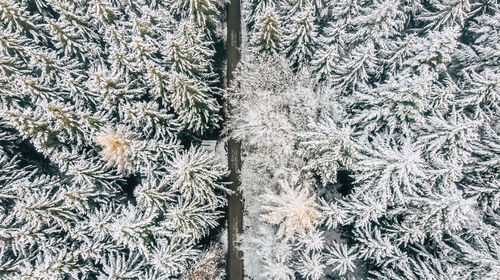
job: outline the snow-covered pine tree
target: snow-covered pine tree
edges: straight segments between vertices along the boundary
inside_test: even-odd
[[[315,14],[315,9],[312,3],[307,0],[302,1],[292,1],[288,10],[287,18],[284,20],[286,28],[284,39],[285,52],[291,63],[297,66],[300,64],[310,61],[314,54],[317,48],[317,26]]]
[[[258,32],[256,32],[252,41],[256,48],[259,53],[266,53],[275,54],[281,51],[282,45],[283,36],[282,31],[282,24],[280,20],[279,16],[275,11],[274,6],[270,5],[265,8],[258,20],[256,24],[256,29],[258,29]]]
[[[200,240],[219,222],[220,208],[225,204],[223,178],[227,172],[223,164],[218,163],[214,156],[196,147],[195,136],[217,128],[220,117],[216,96],[219,92],[213,64],[214,18],[218,13],[214,1],[189,2],[183,1],[0,1],[0,221],[0,279],[169,279],[198,270],[192,265],[202,258]]]

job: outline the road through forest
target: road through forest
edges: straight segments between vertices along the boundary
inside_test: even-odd
[[[239,176],[241,165],[241,144],[240,142],[230,138],[227,147],[228,165],[230,172],[229,179],[231,183],[228,187],[234,192],[228,198],[228,208],[227,212],[228,222],[228,244],[227,267],[227,275],[229,280],[243,280],[244,276],[243,267],[243,254],[238,249],[236,242],[243,229],[243,205],[241,192],[239,190],[240,183]],[[227,59],[226,86],[230,84],[234,78],[234,71],[237,66],[240,59],[241,33],[241,21],[240,0],[231,0],[227,9]],[[226,115],[232,109],[226,106]]]

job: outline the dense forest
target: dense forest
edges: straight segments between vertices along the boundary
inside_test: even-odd
[[[237,173],[244,205],[242,234],[234,243],[243,253],[245,279],[392,279],[500,279],[500,4],[495,0],[241,0],[241,60],[228,82],[226,70],[228,44],[227,7],[239,1],[188,0],[0,0],[0,279],[148,279],[226,279],[226,253],[228,245],[225,212],[230,194],[226,148],[231,141],[241,143],[242,169]],[[204,139],[218,139],[216,151],[204,149],[201,144]]]
[[[222,279],[225,269],[218,264],[224,258],[221,246],[203,239],[218,225],[226,202],[224,178],[227,173],[226,163],[198,147],[201,138],[221,128],[221,84],[215,59],[216,45],[221,40],[217,26],[221,8],[208,1],[195,5],[187,1],[0,1],[0,103],[0,279],[169,279],[175,278],[194,279],[195,275],[209,273],[211,279]]]
[[[500,279],[500,273],[500,5],[495,1],[433,0],[429,1],[359,0],[324,1],[320,0],[268,1],[248,0],[244,5],[246,39],[238,80],[228,92],[228,100],[236,108],[226,125],[233,136],[243,142],[242,192],[245,201],[244,236],[241,245],[245,255],[245,271],[250,279]]]

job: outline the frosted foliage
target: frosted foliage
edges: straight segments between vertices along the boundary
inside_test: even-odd
[[[223,265],[225,254],[224,250],[218,246],[213,246],[206,252],[200,255],[196,262],[196,264],[184,275],[183,280],[203,280],[208,279],[217,280],[221,280],[225,279],[225,269],[221,265],[221,261]]]
[[[298,239],[296,244],[297,248],[304,249],[305,252],[315,252],[320,251],[324,248],[325,242],[325,238],[323,237],[323,233],[322,231],[314,230],[310,230],[312,231],[308,231],[305,235],[302,235],[300,239]]]
[[[217,226],[220,212],[212,210],[211,206],[201,204],[196,201],[192,201],[188,204],[183,201],[178,201],[178,204],[167,209],[165,215],[165,220],[161,222],[162,226],[180,235],[185,235],[193,238],[197,240],[208,234],[208,229]]]
[[[470,154],[471,148],[470,143],[478,139],[478,128],[482,122],[471,120],[459,113],[453,112],[448,121],[440,114],[436,114],[436,116],[428,118],[428,127],[425,127],[426,132],[434,131],[431,135],[426,133],[418,140],[425,145],[426,154],[429,159],[445,165],[455,166],[469,163],[471,160]],[[455,179],[457,181],[460,177]]]
[[[217,183],[217,179],[226,175],[226,170],[224,165],[215,163],[214,154],[205,152],[200,149],[192,149],[184,154],[177,154],[168,168],[169,173],[168,180],[172,182],[171,190],[179,192],[182,198],[188,200],[195,200],[201,203],[207,203],[214,208],[224,203],[224,200],[214,194],[216,189],[227,190],[222,184]]]
[[[246,78],[237,82],[238,87],[231,90],[229,101],[235,107],[233,111],[234,117],[227,122],[227,129],[231,130],[232,136],[240,140],[244,140],[245,145],[264,150],[275,150],[287,154],[293,152],[294,134],[298,126],[303,124],[308,117],[315,112],[314,106],[318,106],[314,100],[310,100],[309,96],[311,92],[307,87],[303,87],[302,83],[308,83],[305,78],[294,77],[283,59],[276,58],[269,60],[261,59],[258,67],[250,68],[251,63],[241,65],[240,74]],[[278,78],[284,80],[285,84],[291,84],[290,88],[280,85],[274,86],[272,80]]]
[[[263,274],[266,280],[267,279],[277,279],[290,280],[294,278],[294,271],[288,266],[287,262],[281,261],[282,262],[272,263],[267,263],[266,266],[266,270]]]
[[[325,266],[324,262],[324,258],[318,253],[314,253],[310,256],[305,255],[301,258],[299,262],[299,268],[297,269],[301,275],[307,279],[315,280],[320,279],[324,274],[323,270]]]
[[[215,99],[210,96],[210,88],[206,83],[191,79],[182,74],[173,73],[169,78],[170,84],[170,89],[173,93],[171,102],[176,111],[183,122],[188,124],[188,128],[196,131],[205,130],[207,124],[211,122],[211,115],[219,109],[215,101]]]
[[[220,14],[214,1],[7,1],[0,3],[0,279],[181,279],[209,248],[201,248],[200,241],[219,225],[222,206],[226,203],[223,179],[227,175],[225,164],[220,164],[212,153],[204,152],[199,148],[199,137],[218,128],[220,106],[216,97],[220,93],[214,68],[214,41],[218,40],[213,24]]]
[[[242,191],[248,206],[244,253],[249,253],[249,276],[259,280],[263,273],[286,279],[498,279],[499,210],[500,154],[499,80],[500,66],[500,7],[497,1],[434,0],[430,1],[306,1],[251,1],[245,8],[247,37],[252,47],[256,47],[255,38],[265,38],[274,44],[279,37],[282,49],[264,52],[257,47],[246,54],[245,61],[237,79],[247,99],[240,97],[238,92],[229,94],[234,110],[229,119],[231,135],[243,141]],[[264,265],[265,251],[279,243],[285,243],[295,251],[286,263],[275,261],[275,266]],[[286,235],[287,228],[297,223],[293,213],[314,213],[307,208],[313,205],[318,217],[307,231]],[[267,225],[264,234],[249,229]],[[268,29],[261,29],[262,22],[270,23]],[[287,65],[267,62],[284,60]],[[297,90],[297,84],[308,90]],[[297,111],[298,104],[305,108]]]
[[[334,271],[335,271],[340,275],[344,275],[348,271],[353,271],[356,267],[354,263],[356,259],[356,255],[353,251],[353,248],[348,249],[346,245],[342,244],[335,243],[329,250],[326,263],[332,266]]]
[[[428,9],[432,11],[426,11],[418,18],[423,21],[429,22],[426,28],[431,28],[438,29],[443,27],[448,26],[458,25],[463,26],[465,20],[471,8],[470,1],[432,1],[431,4],[432,9]]]
[[[134,249],[139,249],[143,251],[147,250],[145,241],[147,241],[147,235],[148,235],[155,216],[152,212],[141,212],[137,207],[129,206],[128,207],[120,209],[120,215],[114,219],[109,226],[111,237],[118,243]]]
[[[286,153],[290,153],[292,138],[289,136],[292,129],[292,126],[279,110],[283,110],[283,109],[278,99],[277,101],[274,93],[267,91],[263,92],[256,92],[254,99],[256,104],[247,104],[248,107],[244,110],[246,122],[240,125],[234,133],[236,138],[249,140],[245,141],[250,145],[261,146],[268,146],[268,149],[279,149]],[[280,139],[282,142],[273,141],[274,138]]]
[[[472,222],[477,218],[474,208],[475,201],[471,199],[464,199],[461,192],[458,190],[453,190],[445,197],[441,195],[432,193],[428,194],[428,198],[415,198],[411,199],[415,209],[421,209],[421,213],[410,213],[405,221],[419,229],[424,229],[432,238],[441,239],[443,234],[449,232],[455,232],[460,230]]]
[[[160,180],[153,178],[149,178],[144,182],[135,188],[134,193],[138,203],[146,207],[155,207],[162,208],[166,206],[170,202],[174,201],[176,197],[175,193],[170,187],[166,179]]]
[[[338,127],[335,121],[330,117],[328,117],[320,123],[312,122],[310,126],[311,132],[300,133],[299,136],[303,139],[300,144],[304,146],[304,157],[309,158],[313,154],[315,159],[308,161],[312,168],[316,169],[321,176],[321,180],[325,184],[336,181],[337,170],[342,169],[348,169],[352,168],[354,162],[358,156],[356,146],[352,139],[352,130],[347,124],[342,127]]]
[[[370,150],[371,155],[361,157],[358,167],[359,169],[356,179],[363,187],[363,191],[360,190],[363,194],[369,190],[370,196],[377,196],[384,203],[397,203],[405,201],[407,196],[415,193],[422,188],[426,188],[426,182],[427,176],[424,161],[419,150],[413,144],[406,141],[401,148],[401,150],[393,150],[390,143],[374,143]]]
[[[115,130],[109,128],[99,134],[96,139],[96,143],[102,147],[101,155],[105,161],[106,161],[112,166],[116,166],[120,170],[125,170],[130,169],[131,162],[131,145],[130,143],[131,139],[126,139],[130,136],[126,135],[125,127],[120,126]]]
[[[315,196],[310,197],[306,188],[295,188],[285,181],[281,181],[279,186],[280,194],[278,195],[268,194],[263,197],[266,201],[264,209],[269,212],[262,217],[270,224],[281,224],[277,235],[282,235],[287,239],[291,238],[296,233],[303,234],[307,231],[313,229],[317,220],[320,218],[320,214],[315,203]]]
[[[227,45],[224,38],[227,1],[204,0],[70,1],[59,0],[31,1],[1,0],[0,5],[0,279],[224,279],[224,254],[211,231],[219,228],[226,201],[226,168],[220,159],[198,147],[206,135],[233,138],[242,143],[241,189],[244,200],[244,235],[237,242],[244,254],[246,279],[496,279],[500,277],[500,104],[500,6],[497,0],[431,0],[427,1],[361,0],[254,0],[242,1],[242,57],[231,84],[224,88]]]
[[[342,225],[346,223],[350,220],[347,215],[347,210],[342,207],[341,207],[334,202],[327,203],[324,199],[320,200],[321,204],[320,203],[320,208],[322,212],[326,228],[336,228],[338,224]]]
[[[212,22],[214,20],[214,16],[218,13],[217,9],[215,5],[216,1],[210,0],[174,0],[171,9],[186,16],[192,21],[198,24],[198,25],[205,26],[208,22]]]
[[[432,73],[425,72],[418,76],[414,76],[407,73],[403,73],[396,77],[391,77],[386,83],[378,85],[375,89],[367,91],[363,94],[359,96],[359,104],[363,105],[365,109],[361,111],[354,117],[354,121],[357,125],[366,129],[366,131],[380,132],[384,131],[390,134],[399,133],[409,135],[416,125],[420,125],[425,121],[423,116],[426,109],[426,102],[430,93],[433,89],[431,83],[433,77]]]
[[[121,279],[132,278],[141,276],[140,270],[141,262],[140,262],[137,254],[128,257],[124,255],[111,254],[106,257],[106,261],[103,263],[103,273],[97,279]]]
[[[499,59],[498,55],[500,51],[500,47],[499,38],[500,34],[499,30],[500,22],[500,16],[497,11],[493,15],[489,15],[485,14],[477,17],[477,23],[471,23],[471,30],[474,34],[478,36],[475,40],[475,47],[478,51],[480,60],[485,62],[490,61],[498,63]],[[493,1],[484,6],[485,9],[498,9]]]
[[[467,74],[465,82],[468,84],[467,94],[462,96],[463,100],[460,100],[459,102],[473,109],[475,113],[475,117],[481,119],[485,118],[488,119],[494,118],[499,115],[500,109],[499,105],[500,99],[500,75],[498,72],[494,72],[490,69],[486,69],[480,73],[473,71]]]
[[[272,6],[268,6],[258,20],[257,24],[258,32],[253,39],[254,44],[259,52],[268,52],[274,54],[280,51],[283,39],[282,28],[281,26],[282,24],[278,15]]]
[[[187,241],[175,238],[169,242],[164,242],[159,246],[152,251],[149,260],[154,268],[163,273],[167,276],[171,276],[179,274],[179,272],[183,272],[187,267],[187,261],[193,258],[197,252],[192,248],[185,249],[184,247]]]
[[[352,36],[358,40],[369,40],[371,39],[380,44],[384,44],[383,39],[393,36],[399,33],[403,28],[406,17],[405,13],[400,8],[397,1],[388,0],[390,1],[375,1],[373,6],[369,6],[369,8],[362,9],[362,15],[356,17],[352,19],[352,23],[358,27],[356,33]],[[369,28],[363,28],[363,26],[369,26]]]
[[[324,80],[332,78],[332,73],[334,68],[340,61],[340,56],[339,51],[336,45],[330,45],[327,49],[318,51],[319,54],[317,56],[312,62],[316,69],[315,70],[318,75],[318,80]]]
[[[293,253],[292,248],[289,244],[281,242],[279,237],[275,235],[275,231],[267,222],[254,227],[250,227],[245,231],[241,246],[247,257],[245,257],[245,267],[248,275],[256,279],[292,279],[293,270],[289,265]]]
[[[258,63],[247,61],[241,68],[240,80],[235,88],[228,93],[230,103],[235,105],[234,113],[228,123],[232,136],[243,140],[245,154],[241,174],[243,195],[245,199],[245,208],[248,214],[245,218],[245,233],[241,244],[245,255],[245,269],[247,274],[254,279],[294,279],[298,273],[310,279],[319,279],[324,272],[322,252],[325,246],[321,236],[316,230],[316,225],[322,221],[321,211],[311,187],[311,180],[308,176],[310,167],[299,157],[299,132],[308,127],[311,120],[327,106],[321,101],[328,99],[321,93],[315,93],[310,86],[311,79],[307,77],[307,72],[293,74],[281,58],[274,58],[270,61],[264,61],[257,58]],[[271,128],[260,125],[269,118],[284,120]],[[286,84],[277,84],[272,81],[277,78],[283,80]],[[269,133],[270,137],[263,137],[264,132]],[[312,99],[310,95],[316,95],[317,99]],[[246,68],[254,64],[254,68]],[[265,98],[253,98],[257,96]]]
[[[344,91],[352,88],[359,84],[362,85],[367,81],[369,76],[373,71],[375,60],[372,43],[367,43],[367,45],[357,47],[353,52],[352,56],[346,58],[333,70],[334,76],[333,81],[338,87],[339,91]]]
[[[314,11],[312,6],[306,5],[299,8],[296,14],[291,17],[291,22],[288,28],[286,37],[284,38],[286,47],[285,51],[293,62],[303,62],[309,60],[312,56],[316,46],[317,35],[316,30],[316,25],[314,22]]]

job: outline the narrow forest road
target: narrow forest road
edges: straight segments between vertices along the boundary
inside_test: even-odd
[[[228,222],[228,244],[227,267],[227,275],[229,280],[243,280],[244,276],[243,265],[243,253],[239,251],[236,243],[243,230],[243,208],[242,195],[239,190],[240,182],[239,175],[241,167],[241,144],[240,142],[230,138],[228,142],[228,165],[230,172],[229,179],[231,183],[228,187],[234,192],[228,198],[228,208],[227,212]],[[240,0],[231,0],[228,5],[227,14],[227,67],[226,78],[227,86],[234,80],[234,71],[238,64],[240,59],[241,33],[241,21]],[[230,108],[226,105],[226,116],[229,115]]]

